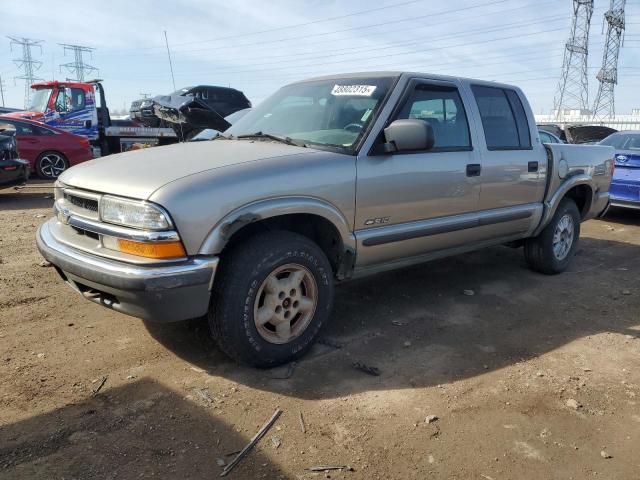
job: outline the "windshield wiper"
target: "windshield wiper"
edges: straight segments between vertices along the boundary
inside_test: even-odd
[[[252,134],[239,135],[234,138],[240,139],[249,138],[264,138],[273,140],[282,143],[289,145],[306,147],[306,144],[300,144],[295,142],[289,137],[282,137],[275,135],[267,133],[263,133],[261,130]]]

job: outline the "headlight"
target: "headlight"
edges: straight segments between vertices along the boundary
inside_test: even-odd
[[[134,228],[152,230],[162,230],[170,228],[171,224],[167,215],[161,208],[146,202],[123,199],[115,197],[105,196],[100,199],[100,216],[102,221],[106,222]]]

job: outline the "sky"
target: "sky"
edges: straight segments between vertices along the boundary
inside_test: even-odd
[[[6,106],[22,107],[24,102],[24,81],[13,78],[22,74],[12,60],[21,56],[21,50],[11,47],[7,35],[43,40],[42,49],[33,48],[33,58],[43,63],[36,75],[42,78],[64,80],[71,74],[59,65],[73,60],[59,43],[78,44],[96,49],[84,59],[99,70],[91,75],[103,79],[110,110],[128,110],[130,103],[144,94],[161,95],[174,91],[164,39],[166,30],[172,57],[176,88],[200,84],[229,86],[242,90],[255,105],[286,83],[316,75],[379,70],[408,70],[500,81],[521,86],[537,114],[550,113],[561,69],[564,46],[568,36],[572,9],[570,0],[385,0],[381,1],[361,0],[232,0],[152,0],[89,2],[62,0],[55,2],[35,0],[0,0],[0,68]],[[627,31],[619,62],[619,83],[616,89],[616,113],[622,114],[640,107],[637,91],[640,84],[640,0],[627,0]],[[597,91],[596,74],[601,63],[604,38],[602,31],[603,15],[609,5],[609,0],[595,0],[589,55],[590,102]]]

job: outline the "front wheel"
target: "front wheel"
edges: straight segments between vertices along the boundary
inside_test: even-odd
[[[36,171],[41,178],[50,179],[52,180],[57,179],[60,174],[69,168],[69,163],[65,156],[58,152],[51,151],[42,153],[36,160]]]
[[[580,233],[580,213],[574,201],[569,198],[565,198],[560,203],[554,215],[549,223],[537,237],[526,240],[524,248],[525,260],[532,270],[547,274],[555,274],[563,272],[568,266],[574,254],[578,244]]]
[[[308,238],[292,232],[274,231],[258,235],[242,243],[223,255],[215,283],[208,317],[212,334],[221,349],[236,361],[259,367],[269,367],[288,362],[301,356],[311,347],[322,326],[329,317],[333,306],[333,276],[330,263],[320,248]]]

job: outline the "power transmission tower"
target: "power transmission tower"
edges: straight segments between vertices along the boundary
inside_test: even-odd
[[[73,80],[83,82],[85,79],[85,75],[93,71],[97,71],[97,68],[84,62],[83,54],[88,53],[91,57],[94,50],[94,48],[79,45],[65,44],[59,44],[63,47],[65,56],[68,50],[72,51],[74,56],[74,61],[60,65],[60,71],[64,67],[68,72],[72,74],[74,78],[66,78],[70,81]]]
[[[42,40],[36,40],[20,37],[15,37],[7,36],[10,40],[10,47],[13,52],[13,45],[21,47],[22,53],[22,59],[14,59],[14,63],[21,69],[23,70],[23,75],[14,78],[14,80],[20,79],[25,81],[25,86],[24,107],[27,108],[29,106],[31,97],[31,85],[37,80],[43,80],[40,78],[35,76],[35,72],[42,66],[42,62],[32,59],[31,47],[39,47],[42,54]]]
[[[573,13],[570,37],[565,46],[565,50],[561,76],[554,101],[554,107],[556,119],[561,120],[567,110],[579,110],[583,111],[588,109],[588,84],[587,69],[589,34],[590,24],[594,6],[594,0],[573,0]]]
[[[606,117],[612,117],[615,115],[614,96],[614,88],[617,83],[617,68],[619,53],[622,44],[625,27],[625,6],[626,0],[610,0],[610,9],[605,13],[604,18],[608,25],[601,69],[599,71],[596,78],[599,82],[599,86],[593,109],[593,113],[594,119]]]

